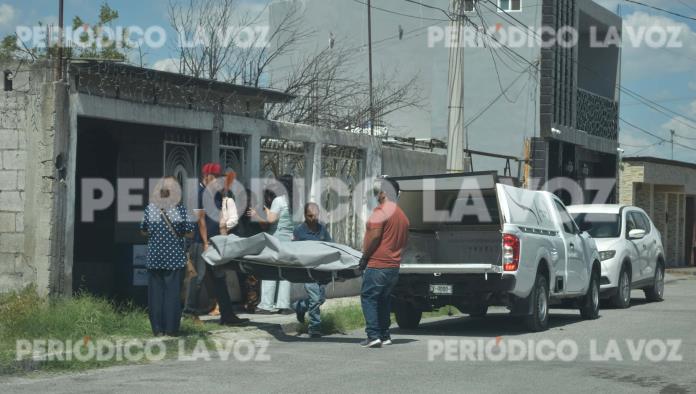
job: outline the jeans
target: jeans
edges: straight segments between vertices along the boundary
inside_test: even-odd
[[[189,252],[190,256],[195,269],[196,269],[197,275],[191,278],[187,291],[186,298],[185,311],[188,313],[192,313],[197,315],[206,314],[208,311],[200,311],[198,308],[200,293],[204,281],[207,268],[207,264],[202,257],[203,249],[203,243],[195,242],[190,245]]]
[[[277,309],[290,309],[290,293],[291,291],[290,282],[282,280],[281,281],[263,280],[261,286],[261,301],[258,306],[258,308],[268,311],[273,311]],[[276,300],[276,288],[278,293]]]
[[[325,287],[317,283],[306,283],[304,287],[309,297],[298,301],[295,305],[295,310],[300,314],[308,313],[309,320],[308,329],[309,334],[321,333],[321,326],[320,307],[325,301]]]
[[[391,308],[391,294],[398,280],[399,274],[399,268],[386,268],[382,269],[368,268],[364,271],[361,293],[361,303],[364,316],[366,323],[366,334],[369,339],[386,339],[390,337],[390,333],[389,328],[391,324],[390,316]]]
[[[148,270],[148,314],[153,334],[163,333],[170,334],[177,334],[179,330],[181,317],[181,305],[180,298],[181,284],[183,276],[183,269],[177,270]]]

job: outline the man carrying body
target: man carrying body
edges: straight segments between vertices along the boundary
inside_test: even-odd
[[[202,257],[202,253],[208,248],[210,238],[220,234],[219,223],[213,219],[214,211],[220,212],[222,205],[222,194],[216,191],[215,183],[221,174],[221,166],[216,163],[206,163],[202,169],[202,179],[199,185],[197,208],[195,212],[197,223],[194,240],[189,252],[197,274],[189,284],[186,302],[185,313],[196,315],[203,314],[197,308],[200,291],[207,271],[213,272],[209,270],[208,265]],[[249,319],[240,319],[235,315],[223,273],[216,272],[213,276],[214,287],[220,310],[220,325],[233,325],[247,322]]]
[[[360,269],[364,270],[361,294],[361,302],[366,324],[367,339],[360,344],[364,347],[379,347],[392,344],[389,329],[390,325],[391,293],[398,280],[401,255],[408,238],[409,221],[403,212],[396,203],[399,193],[399,185],[394,181],[383,177],[375,189],[375,193],[379,205],[374,209],[366,225],[366,231],[363,243],[363,256],[360,262]]]
[[[320,306],[325,302],[325,290],[324,286],[317,283],[306,283],[304,286],[309,298],[297,301],[294,305],[298,321],[304,323],[306,313],[308,312],[309,318],[309,323],[308,332],[311,338],[317,338],[321,336],[321,329]],[[319,207],[316,203],[310,202],[305,204],[304,211],[305,221],[294,229],[293,236],[293,241],[309,241],[307,240],[334,242],[323,224],[319,222]]]

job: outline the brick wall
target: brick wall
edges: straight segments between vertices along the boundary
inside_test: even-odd
[[[634,204],[634,184],[644,182],[644,168],[642,164],[634,165],[625,162],[621,164],[622,168],[619,175],[619,204],[631,205]]]

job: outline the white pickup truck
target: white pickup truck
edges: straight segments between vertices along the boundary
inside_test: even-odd
[[[460,174],[393,178],[400,185],[399,205],[410,220],[409,241],[403,255],[398,284],[395,289],[393,307],[398,325],[403,328],[417,328],[423,312],[451,305],[472,316],[485,316],[490,305],[507,306],[514,315],[523,316],[526,327],[532,331],[542,331],[548,328],[548,311],[550,304],[578,308],[584,319],[596,319],[599,313],[600,260],[594,240],[577,226],[560,200],[549,192],[520,189],[502,183],[495,173]]]

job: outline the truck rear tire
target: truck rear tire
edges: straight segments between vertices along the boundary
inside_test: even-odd
[[[599,276],[594,270],[591,275],[589,287],[586,295],[581,298],[580,303],[580,313],[582,318],[588,320],[593,320],[599,318],[599,295],[600,291]]]
[[[394,310],[396,321],[400,329],[416,329],[419,325],[420,321],[422,317],[422,311],[416,309],[412,303],[402,301],[394,302]]]
[[[531,331],[536,332],[544,331],[548,329],[548,311],[549,297],[547,280],[545,276],[539,273],[538,272],[532,291],[529,296],[529,302],[531,305],[532,313],[525,316],[524,321],[526,328]]]
[[[488,305],[486,304],[479,304],[471,307],[468,311],[469,316],[471,317],[482,318],[486,316],[487,314],[488,309]]]

